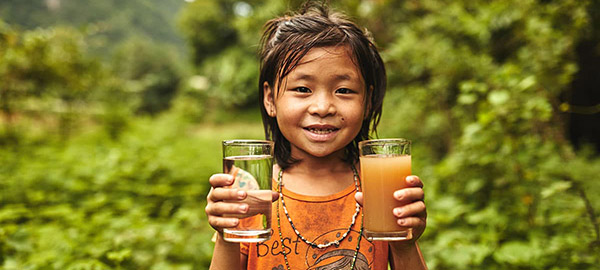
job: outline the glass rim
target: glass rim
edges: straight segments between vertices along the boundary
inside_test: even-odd
[[[223,146],[227,146],[244,145],[269,145],[273,146],[275,142],[268,140],[264,140],[246,139],[236,139],[232,140],[223,140],[222,143]]]
[[[380,145],[393,143],[404,144],[412,144],[412,141],[408,139],[402,138],[388,138],[384,139],[376,139],[364,140],[359,142],[359,147],[363,146],[364,145]]]

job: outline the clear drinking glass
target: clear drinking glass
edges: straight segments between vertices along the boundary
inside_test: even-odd
[[[247,213],[242,215],[229,215],[240,219],[238,226],[234,228],[223,229],[223,239],[230,242],[260,242],[270,239],[271,232],[272,180],[273,154],[274,145],[272,141],[252,140],[227,140],[222,142],[223,150],[223,172],[234,176],[235,181],[230,188],[244,189],[247,193],[247,197],[242,202],[248,204],[249,207]]]
[[[365,235],[369,240],[375,240],[394,241],[412,239],[412,228],[401,228],[397,223],[397,219],[393,214],[393,209],[402,205],[393,196],[394,191],[405,188],[406,184],[405,178],[411,174],[411,141],[404,139],[377,139],[375,140],[368,140],[359,142],[359,147],[361,174],[363,194],[364,225]]]

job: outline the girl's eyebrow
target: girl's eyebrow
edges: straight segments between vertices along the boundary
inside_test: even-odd
[[[342,74],[338,74],[334,75],[334,77],[336,81],[351,81],[353,80],[353,76],[350,74],[344,73]],[[302,80],[311,81],[315,80],[315,76],[308,74],[298,74],[294,76],[295,81],[296,80]]]
[[[296,80],[301,80],[312,81],[316,78],[312,75],[308,74],[298,74],[293,78]]]
[[[348,74],[337,74],[336,76],[335,74],[336,80],[340,81],[347,80],[349,81],[352,80],[352,76]]]

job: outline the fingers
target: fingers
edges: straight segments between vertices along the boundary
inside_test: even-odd
[[[239,220],[238,218],[234,218],[232,217],[228,218],[213,216],[208,216],[208,221],[211,226],[216,230],[221,232],[223,228],[231,228],[235,227],[239,224]]]
[[[416,202],[398,207],[397,207],[393,209],[393,213],[398,219],[409,217],[426,217],[427,213],[426,212],[426,207],[424,202],[422,201],[416,201]]]
[[[232,217],[244,217],[247,212],[248,212],[249,208],[248,204],[242,203],[231,203],[220,201],[219,202],[215,202],[207,204],[205,208],[206,213],[209,218],[209,223],[211,217],[222,218],[226,216],[229,218]]]
[[[409,228],[413,228],[413,236],[415,240],[419,238],[422,234],[425,229],[426,225],[427,214],[425,204],[423,201],[416,201],[416,202],[400,207],[394,208],[393,212],[397,220],[397,224],[402,227]]]
[[[226,174],[214,174],[209,178],[209,182],[211,186],[215,188],[218,187],[223,187],[232,185],[234,183],[234,179],[232,175]]]
[[[409,227],[418,226],[425,221],[427,215],[426,208],[424,201],[424,197],[423,184],[417,176],[409,176],[407,179],[407,183],[410,187],[395,191],[394,194],[394,198],[399,201],[402,206],[394,208],[393,213],[398,219],[398,224],[402,226],[407,226]]]
[[[418,187],[411,187],[409,188],[405,188],[394,192],[394,198],[399,201],[403,204],[407,204],[416,201],[423,201],[424,199],[424,192],[422,188]]]
[[[245,191],[237,189],[227,188],[233,184],[234,179],[231,175],[225,174],[214,174],[209,178],[209,182],[212,187],[207,197],[207,206],[204,208],[207,215],[209,224],[218,231],[222,231],[223,228],[229,228],[236,227],[239,223],[239,217],[248,211],[248,205],[246,204],[224,202],[229,201],[243,200],[248,195]]]
[[[215,216],[236,215],[243,214],[247,213],[249,208],[248,204],[241,203],[214,202],[216,203],[207,204],[205,208],[205,212],[206,212],[208,216]]]
[[[224,228],[229,228],[237,226],[239,222],[239,218],[246,217],[249,208],[248,204],[242,203],[229,203],[220,201],[210,203],[205,207],[205,211],[207,215],[209,224],[218,231],[220,231]]]
[[[233,176],[226,174],[214,174],[209,178],[209,182],[212,188],[208,195],[207,200],[209,202],[214,202],[224,200],[243,199],[246,195],[241,193],[236,189],[223,189],[223,187],[231,186],[234,182]]]
[[[414,187],[423,188],[423,184],[419,177],[415,175],[410,175],[412,176],[407,176],[405,180],[409,188],[410,187]]]
[[[410,228],[416,228],[414,229],[420,228],[424,228],[426,225],[426,223],[425,219],[414,217],[408,217],[406,218],[398,219],[398,221],[397,222],[399,226]],[[421,230],[423,229],[418,229]]]
[[[208,201],[212,202],[216,202],[226,200],[242,200],[247,197],[247,192],[243,190],[238,189],[218,188],[213,188],[209,193],[207,199]]]
[[[414,239],[418,239],[425,229],[426,226],[427,212],[426,206],[424,200],[425,195],[423,189],[423,183],[418,176],[407,176],[406,180],[407,188],[395,191],[393,195],[395,199],[399,201],[402,206],[393,209],[393,213],[397,220],[398,225],[407,228],[413,228],[413,235]]]

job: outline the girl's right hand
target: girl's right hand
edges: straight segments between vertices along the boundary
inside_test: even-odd
[[[239,219],[231,216],[240,216],[245,214],[248,210],[249,206],[245,203],[240,203],[248,194],[243,190],[229,187],[235,182],[233,176],[228,174],[215,174],[210,177],[209,182],[212,187],[207,197],[207,206],[204,208],[207,215],[209,224],[218,232],[222,232],[224,228],[229,228],[236,227],[239,223]]]

